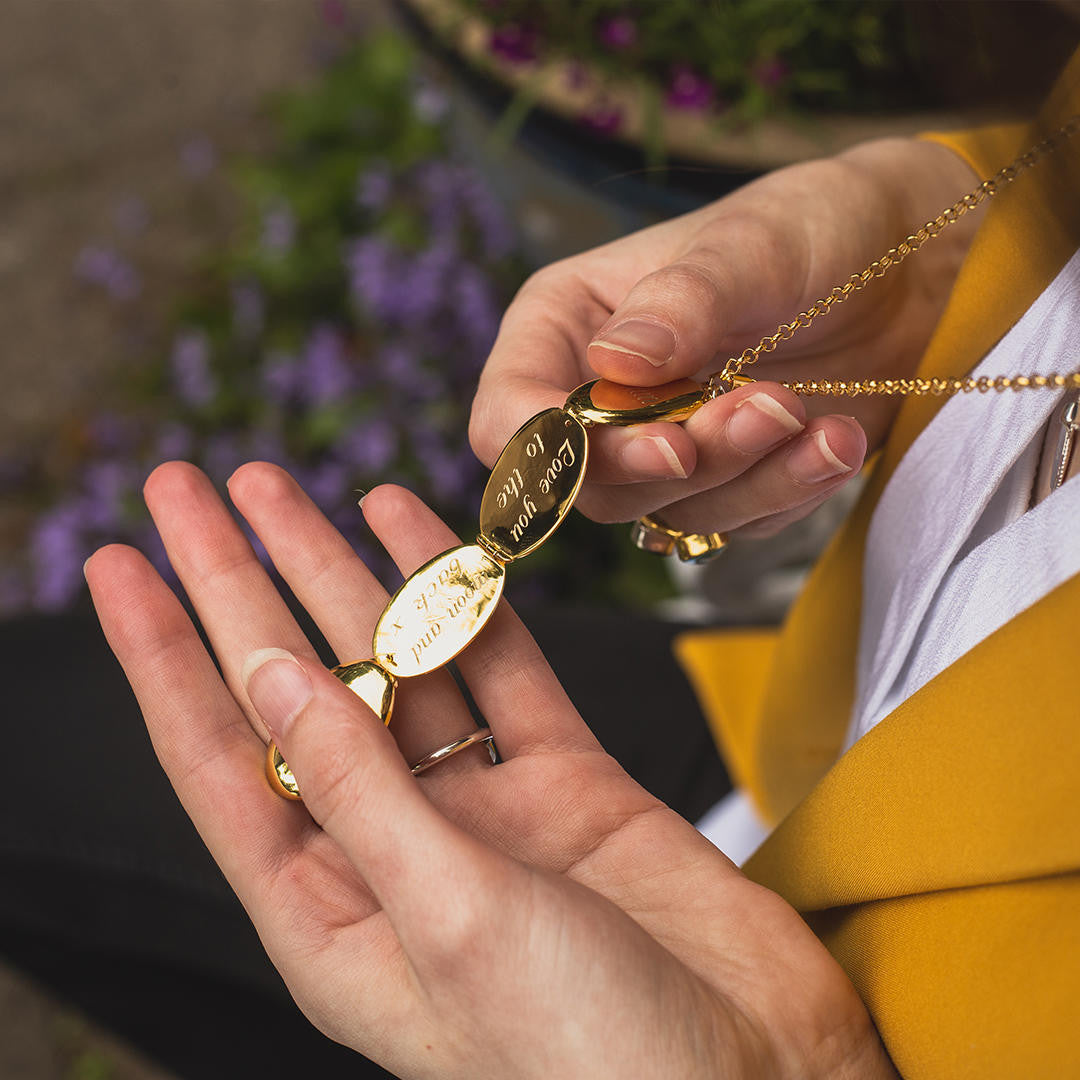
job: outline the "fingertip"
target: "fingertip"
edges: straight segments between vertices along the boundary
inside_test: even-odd
[[[102,585],[107,578],[142,570],[149,562],[136,548],[120,543],[113,543],[102,546],[92,553],[85,561],[83,567],[84,576],[92,591]]]
[[[153,508],[153,504],[158,501],[166,490],[184,490],[188,493],[195,492],[208,482],[206,476],[197,466],[182,460],[173,460],[157,465],[147,478],[143,486],[143,497],[148,507]]]
[[[860,425],[852,417],[828,416],[813,421],[799,438],[793,441],[787,455],[787,472],[800,485],[817,485],[827,482],[835,482],[856,474],[865,459],[866,437]]]
[[[635,431],[618,452],[617,459],[623,473],[621,481],[625,483],[633,483],[645,480],[682,480],[688,478],[695,468],[697,456],[696,447],[692,439],[679,427],[673,424],[655,424]]]

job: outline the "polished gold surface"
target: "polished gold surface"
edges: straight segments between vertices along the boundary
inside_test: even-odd
[[[744,367],[757,363],[763,353],[771,353],[782,343],[862,290],[876,278],[881,278],[932,239],[1050,154],[1055,152],[1080,132],[1080,116],[1073,116],[1061,127],[1048,135],[969,193],[964,195],[860,272],[800,313],[790,323],[781,323],[773,333],[762,338],[758,344],[727,360],[722,370],[710,376],[706,384],[706,399],[729,389]],[[846,381],[810,380],[783,384],[798,394],[899,394],[903,395],[948,394],[971,390],[1016,389],[1039,386],[1032,377],[1021,376],[1024,385],[1016,386],[1016,379],[981,380],[1005,385],[965,385],[975,380],[953,379],[928,380],[906,379]],[[930,383],[945,384],[934,388]]]
[[[679,422],[688,418],[706,401],[703,385],[688,379],[684,379],[654,387],[628,387],[606,380],[596,380],[581,385],[570,393],[564,406],[565,410],[585,424],[605,424],[623,426],[660,421]]]
[[[555,531],[570,511],[583,481],[587,460],[588,445],[586,431],[580,422],[561,409],[552,408],[529,419],[508,442],[495,464],[483,495],[480,512],[481,539],[493,547],[501,561],[511,561],[532,552]]]
[[[294,775],[282,756],[275,743],[271,742],[268,746],[265,758],[265,770],[267,779],[273,791],[280,796],[293,801],[299,801],[301,797]]]
[[[864,395],[905,396],[950,396],[958,393],[1018,391],[1028,389],[1080,389],[1080,372],[1071,374],[998,376],[852,380],[810,380],[786,382],[780,384],[796,393],[807,396],[820,395],[856,397]]]
[[[664,556],[675,554],[682,562],[704,563],[714,558],[727,546],[728,540],[726,534],[717,532],[699,534],[686,532],[671,527],[655,515],[645,515],[631,526],[631,542],[641,550]]]
[[[477,544],[454,548],[434,558],[411,575],[393,596],[376,625],[373,641],[375,660],[390,673],[402,677],[418,676],[437,669],[449,661],[475,638],[492,614],[504,587],[505,569]]]
[[[359,697],[387,726],[390,722],[395,698],[396,680],[373,660],[361,660],[330,668],[331,672]]]
[[[362,660],[330,668],[331,672],[347,686],[386,724],[390,722],[394,700],[396,684],[394,678],[372,660]],[[268,747],[265,761],[267,778],[273,790],[284,798],[298,801],[301,797],[294,775],[275,744],[271,742]]]

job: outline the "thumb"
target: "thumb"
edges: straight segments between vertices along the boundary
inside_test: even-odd
[[[298,778],[308,812],[344,852],[393,921],[399,912],[414,913],[438,885],[453,880],[456,865],[466,862],[466,839],[424,796],[384,724],[356,694],[314,660],[303,659],[279,648],[263,648],[249,655],[241,676],[249,698]]]
[[[740,311],[735,274],[722,264],[715,249],[693,249],[677,261],[640,279],[593,338],[587,349],[588,363],[602,377],[628,385],[656,385],[712,369],[724,335],[730,333],[734,313]]]

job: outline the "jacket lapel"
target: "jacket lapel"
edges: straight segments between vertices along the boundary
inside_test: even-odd
[[[867,528],[878,499],[904,453],[944,402],[943,398],[906,398],[864,494],[846,524],[822,558],[791,613],[775,650],[748,771],[759,780],[753,798],[766,820],[779,821],[804,799],[837,760],[853,707],[861,596],[861,576]],[[958,276],[948,304],[918,372],[925,377],[962,374],[976,365],[1042,292],[1075,250],[1080,231],[1080,139],[1076,139],[995,197]],[[1080,52],[1072,61],[1036,124],[1022,135],[1017,151],[1057,127],[1079,107]],[[988,176],[1003,162],[979,160],[977,139],[965,148],[974,164]],[[878,739],[859,753],[871,771]]]
[[[905,702],[847,752],[747,863],[746,872],[804,912],[926,892],[1053,875],[1080,869],[1080,830],[1062,816],[1075,805],[1080,764],[1079,703],[1075,692],[1071,642],[1062,640],[1061,627],[1074,625],[1080,606],[1080,576],[1074,577],[981,643]]]

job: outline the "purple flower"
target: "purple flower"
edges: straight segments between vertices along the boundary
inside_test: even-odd
[[[527,24],[515,23],[507,23],[492,29],[488,46],[491,53],[513,64],[533,62],[538,56],[538,36],[535,29]]]
[[[296,222],[292,210],[286,202],[278,201],[265,211],[262,222],[261,247],[271,255],[283,255],[291,249],[295,240],[296,230]]]
[[[758,85],[767,90],[775,90],[785,81],[790,73],[790,67],[783,59],[773,56],[760,61],[753,67],[753,76]]]
[[[415,389],[423,380],[423,372],[414,350],[404,343],[399,341],[388,344],[380,349],[375,358],[374,365],[378,373],[393,385],[407,391]]]
[[[444,505],[459,502],[471,490],[477,469],[476,460],[466,446],[462,452],[434,454],[424,460],[427,471],[429,483],[436,498]]]
[[[469,171],[463,175],[462,198],[481,235],[484,254],[488,259],[499,259],[508,255],[514,249],[516,238],[513,226],[503,206],[478,173]]]
[[[339,506],[349,491],[349,469],[339,461],[327,460],[304,472],[302,485],[313,502],[323,510]]]
[[[453,283],[453,307],[464,333],[473,344],[475,365],[471,364],[469,374],[477,371],[493,345],[498,330],[501,314],[490,278],[474,264],[463,264],[455,276]]]
[[[623,111],[621,107],[607,100],[600,99],[589,106],[580,116],[580,122],[587,128],[601,135],[610,136],[619,130],[623,121]]]
[[[398,261],[397,252],[378,236],[364,236],[354,242],[350,248],[347,257],[347,267],[350,279],[351,290],[355,298],[376,318],[385,318],[395,308],[395,298],[401,285],[396,276]]]
[[[197,135],[186,141],[180,148],[180,159],[183,170],[190,178],[198,180],[206,177],[213,172],[217,165],[217,152],[213,143],[204,135]]]
[[[244,455],[235,434],[230,431],[213,435],[207,440],[203,454],[203,466],[208,476],[216,483],[224,483],[244,461]]]
[[[460,229],[462,202],[461,169],[447,161],[432,161],[423,166],[418,172],[416,177],[428,215],[428,221],[433,243],[450,243]]]
[[[34,607],[46,611],[57,611],[67,606],[80,590],[83,582],[82,566],[90,552],[90,546],[83,532],[83,526],[78,507],[71,502],[58,504],[39,519],[32,532],[32,560],[34,569],[33,598]]]
[[[687,65],[679,65],[674,68],[666,97],[667,104],[672,108],[690,110],[703,110],[712,105],[715,99],[715,90],[711,82]]]
[[[262,292],[258,285],[252,282],[240,282],[232,286],[232,321],[234,334],[242,341],[250,341],[258,337],[263,328],[265,319],[264,300]]]
[[[134,494],[137,486],[138,476],[135,466],[129,462],[111,461],[101,461],[88,464],[83,476],[83,495],[79,502],[79,512],[85,525],[96,530],[110,530],[116,527],[123,515],[123,505],[125,498]]]
[[[262,430],[252,432],[248,444],[248,460],[255,460],[268,462],[290,471],[293,464],[280,438],[276,433]]]
[[[315,328],[308,339],[303,358],[302,373],[299,378],[299,389],[310,403],[323,404],[337,401],[353,389],[355,381],[353,373],[346,359],[344,345],[339,332],[332,327],[323,325]]]
[[[130,449],[134,440],[133,425],[128,419],[112,412],[105,412],[97,415],[89,422],[88,429],[89,438],[97,450],[107,453],[118,453]]]
[[[381,473],[396,457],[398,438],[393,426],[385,419],[372,418],[364,421],[346,433],[338,443],[336,449],[344,461],[370,474]]]
[[[184,425],[174,422],[164,424],[156,435],[154,456],[159,461],[178,460],[187,459],[191,455],[193,446],[193,436],[191,431]]]
[[[638,39],[638,27],[634,19],[626,15],[616,15],[602,20],[599,24],[597,30],[598,38],[602,45],[614,51],[622,51],[633,47]]]
[[[141,292],[141,278],[133,266],[114,249],[97,246],[89,246],[82,249],[76,259],[75,266],[75,275],[86,282],[105,288],[116,300],[131,300]]]
[[[422,251],[410,260],[405,260],[401,294],[398,298],[398,310],[401,321],[408,323],[426,319],[443,306],[455,266],[454,244],[443,239]]]
[[[182,401],[188,405],[197,408],[207,405],[213,400],[217,392],[216,382],[211,372],[209,346],[206,336],[200,331],[189,330],[182,333],[175,339],[171,359],[173,383]]]
[[[301,373],[295,357],[280,351],[275,351],[268,355],[261,368],[260,379],[263,390],[273,401],[283,404],[298,396],[302,381]]]
[[[359,176],[357,186],[357,203],[361,208],[375,212],[382,210],[390,199],[393,191],[393,178],[389,167],[383,163],[369,168]]]

